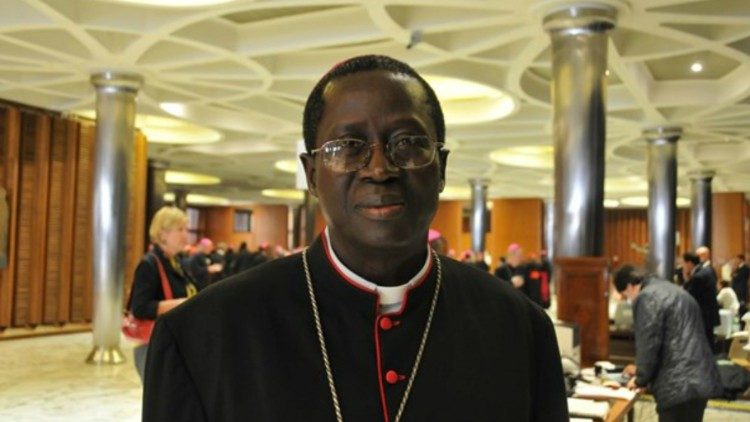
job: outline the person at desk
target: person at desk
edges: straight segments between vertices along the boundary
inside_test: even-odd
[[[404,63],[385,56],[359,56],[336,65],[314,87],[304,110],[304,135],[307,152],[302,155],[310,193],[318,198],[327,227],[305,251],[260,265],[213,286],[157,322],[148,359],[143,408],[143,421],[417,421],[455,420],[474,421],[568,421],[561,362],[552,323],[545,313],[509,285],[483,271],[438,255],[428,247],[428,229],[437,210],[439,193],[443,190],[448,151],[442,148],[445,137],[442,111],[434,91],[416,71]]]
[[[647,388],[654,395],[660,422],[701,422],[708,398],[721,395],[722,387],[711,349],[704,339],[702,316],[697,302],[684,290],[668,281],[646,276],[645,272],[630,265],[626,265],[614,275],[615,289],[633,303],[634,327],[636,353],[635,366],[629,365],[624,372],[631,376],[627,386],[632,389]]]

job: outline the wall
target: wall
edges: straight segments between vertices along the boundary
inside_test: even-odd
[[[201,219],[206,231],[202,234],[215,242],[226,242],[236,249],[242,241],[246,242],[251,250],[256,249],[259,244],[264,242],[274,245],[280,245],[286,249],[288,241],[288,207],[284,205],[256,205],[245,207],[201,207]],[[236,210],[252,210],[251,225],[251,232],[234,232],[234,211]]]
[[[4,103],[0,105],[0,184],[7,192],[8,215],[6,220],[8,235],[7,247],[8,265],[0,270],[0,330],[9,327],[31,327],[41,324],[63,325],[68,322],[86,322],[91,320],[93,303],[91,256],[93,162],[95,146],[95,128],[92,122],[64,118],[56,113]],[[121,217],[128,220],[126,246],[126,287],[130,282],[135,265],[143,252],[143,203],[145,184],[146,140],[139,132],[134,141],[135,155],[130,174],[133,189],[130,193],[131,203],[129,214]]]
[[[504,198],[493,200],[492,219],[492,228],[487,242],[488,248],[492,252],[495,265],[498,261],[498,257],[505,255],[509,244],[518,243],[523,249],[526,255],[534,254],[538,255],[543,247],[544,221],[544,203],[542,199],[528,198]]]
[[[533,253],[538,254],[543,244],[543,203],[542,199],[514,198],[492,199],[491,226],[486,238],[486,247],[493,259],[492,268],[497,265],[498,257],[504,255],[510,243],[519,243],[527,254]],[[469,201],[440,201],[438,209],[432,223],[431,227],[441,232],[448,241],[449,248],[454,249],[458,254],[471,247],[471,233],[463,223],[463,209],[470,206]]]
[[[620,264],[627,263],[641,266],[645,264],[645,248],[649,242],[647,209],[643,208],[627,209],[605,209],[605,228],[604,255],[610,262],[617,258]],[[679,242],[676,246],[675,253],[679,255],[690,249],[691,230],[690,215],[690,209],[677,209],[675,229],[679,236]]]
[[[743,193],[733,192],[727,192],[725,193],[714,193],[712,196],[712,260],[714,265],[721,265],[734,256],[739,253],[745,253],[745,247],[746,201]]]

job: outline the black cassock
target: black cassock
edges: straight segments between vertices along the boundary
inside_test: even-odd
[[[143,421],[336,421],[306,284],[301,253],[254,268],[214,285],[159,319],[151,340],[144,389]],[[505,282],[472,267],[441,256],[443,280],[432,326],[402,421],[568,421],[561,363],[551,321],[539,308]],[[346,282],[332,266],[320,238],[308,249],[308,258],[336,388],[345,421],[392,421],[398,410],[416,356],[436,284],[437,268],[434,263],[426,280],[409,291],[401,313],[378,315],[377,296]]]

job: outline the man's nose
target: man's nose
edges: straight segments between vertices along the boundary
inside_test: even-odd
[[[387,156],[385,143],[381,142],[375,142],[370,145],[371,151],[370,159],[365,169],[370,174],[374,177],[381,178],[385,176],[390,176],[398,172],[398,169]]]

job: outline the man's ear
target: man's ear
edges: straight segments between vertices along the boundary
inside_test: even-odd
[[[448,155],[450,151],[445,149],[439,151],[440,167],[440,177],[439,192],[443,192],[445,185],[445,179],[447,159]]]
[[[305,172],[308,190],[313,196],[317,197],[317,188],[315,180],[315,161],[313,156],[307,153],[301,153],[299,157]]]

